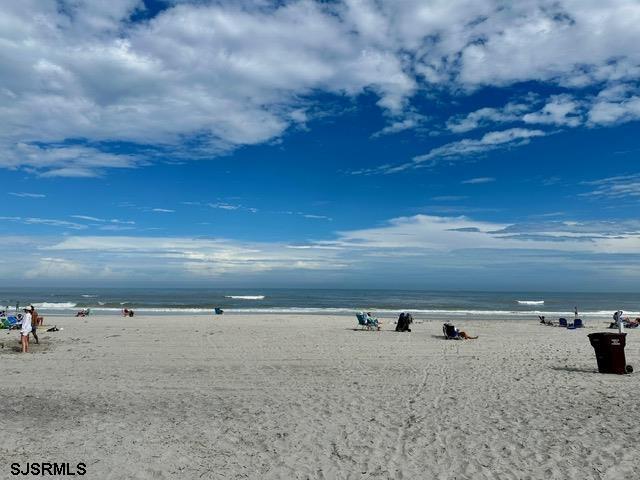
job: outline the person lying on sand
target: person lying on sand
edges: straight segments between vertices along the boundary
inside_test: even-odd
[[[553,322],[551,321],[546,321],[545,316],[542,316],[540,315],[538,316],[540,320],[540,324],[549,325],[553,325]]]
[[[635,320],[631,320],[627,319],[624,326],[627,328],[637,328],[640,324],[640,318],[636,318]]]
[[[456,330],[457,332],[459,337],[466,340],[467,339],[477,339],[480,337],[476,336],[472,336],[468,335],[465,331],[461,331],[457,329]]]

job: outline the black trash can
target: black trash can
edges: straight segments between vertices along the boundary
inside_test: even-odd
[[[627,366],[625,356],[624,350],[626,342],[626,333],[600,332],[587,335],[595,351],[599,373],[605,373],[620,374],[631,373],[633,370],[631,366]]]

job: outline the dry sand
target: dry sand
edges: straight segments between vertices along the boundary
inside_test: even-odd
[[[87,474],[82,478],[109,479],[216,478],[283,479],[633,479],[640,478],[640,373],[622,376],[597,374],[594,353],[585,334],[599,330],[593,326],[579,331],[536,325],[536,320],[458,322],[460,327],[480,336],[476,341],[444,341],[439,321],[417,321],[412,333],[396,334],[388,321],[381,332],[354,331],[355,318],[305,315],[231,315],[215,316],[138,316],[130,320],[113,316],[47,319],[65,330],[40,334],[42,344],[26,356],[15,352],[17,332],[0,331],[2,376],[0,386],[0,478],[10,478],[11,462],[86,462]],[[627,361],[640,369],[640,331],[628,333]]]

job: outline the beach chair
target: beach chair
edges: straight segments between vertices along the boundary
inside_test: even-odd
[[[219,307],[215,307],[214,310],[215,314],[217,315],[221,315],[225,312],[224,311],[223,309]]]
[[[18,317],[14,316],[8,316],[7,318],[2,320],[2,328],[9,329],[17,328],[21,326],[21,318],[19,319]]]
[[[577,318],[579,319],[575,319],[573,324],[574,326],[574,328],[584,328],[584,325],[581,319]]]
[[[461,339],[457,330],[454,325],[453,325],[449,323],[445,323],[444,325],[443,323],[443,332],[445,339],[449,340],[450,339],[454,339],[458,340]]]
[[[566,318],[559,318],[559,326],[562,327],[566,327],[568,326]]]
[[[364,329],[371,330],[375,329],[379,329],[379,323],[378,319],[370,317],[369,315],[363,312],[358,312],[356,315],[358,321],[358,325]]]

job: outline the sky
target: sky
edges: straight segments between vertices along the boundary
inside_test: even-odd
[[[490,0],[198,1],[161,0],[0,0],[0,155],[1,201],[0,285],[329,287],[491,290],[637,291],[640,287],[640,4],[638,0],[532,0],[517,2]]]

